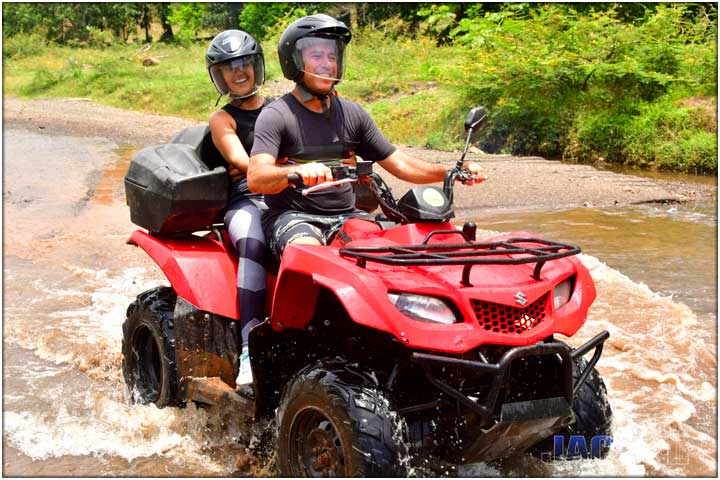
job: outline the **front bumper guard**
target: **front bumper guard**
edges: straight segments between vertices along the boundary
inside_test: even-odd
[[[482,417],[484,423],[488,423],[495,412],[499,394],[507,384],[510,364],[519,358],[544,355],[559,355],[562,361],[563,396],[568,406],[572,406],[575,395],[600,358],[605,340],[609,339],[609,332],[603,331],[581,346],[575,349],[561,342],[538,343],[530,346],[512,348],[503,354],[498,363],[493,363],[451,358],[437,355],[414,352],[411,360],[422,367],[428,381],[442,392]],[[472,399],[456,389],[435,377],[432,371],[432,366],[441,367],[451,367],[483,374],[494,374],[486,400],[481,403]],[[586,367],[580,374],[577,382],[573,383],[573,365],[577,359],[589,353],[593,349],[593,354]],[[503,421],[511,421],[513,415],[503,409]],[[558,412],[547,412],[553,415]]]

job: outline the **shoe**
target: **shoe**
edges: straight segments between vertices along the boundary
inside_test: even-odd
[[[239,372],[236,381],[237,388],[249,384],[253,384],[253,379],[249,355],[249,353],[244,349],[240,356],[239,361]]]

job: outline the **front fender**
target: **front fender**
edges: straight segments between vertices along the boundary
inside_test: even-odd
[[[338,298],[355,322],[377,329],[387,331],[388,327],[383,314],[383,306],[378,305],[378,299],[387,295],[378,296],[379,292],[386,292],[386,287],[378,278],[361,271],[352,264],[341,259],[337,253],[337,248],[322,246],[290,245],[285,249],[280,266],[271,315],[273,328],[277,331],[286,328],[304,328],[312,318],[316,310],[317,297],[321,286],[330,289]]]
[[[205,237],[191,235],[180,237],[153,236],[143,231],[138,230],[132,233],[127,243],[140,247],[155,261],[165,275],[178,296],[183,298],[199,309],[233,319],[239,319],[236,284],[237,272],[237,259],[229,252],[221,242]]]

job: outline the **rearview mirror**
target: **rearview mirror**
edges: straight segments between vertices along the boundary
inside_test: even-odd
[[[469,111],[466,117],[464,127],[466,132],[471,129],[476,130],[476,127],[480,125],[487,117],[485,109],[482,107],[475,107]]]

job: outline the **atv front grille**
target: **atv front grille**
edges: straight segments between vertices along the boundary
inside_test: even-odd
[[[479,325],[488,331],[507,334],[520,334],[535,327],[545,320],[546,315],[546,311],[549,294],[546,294],[538,300],[524,308],[520,308],[477,300],[471,300],[471,304],[474,310]]]

